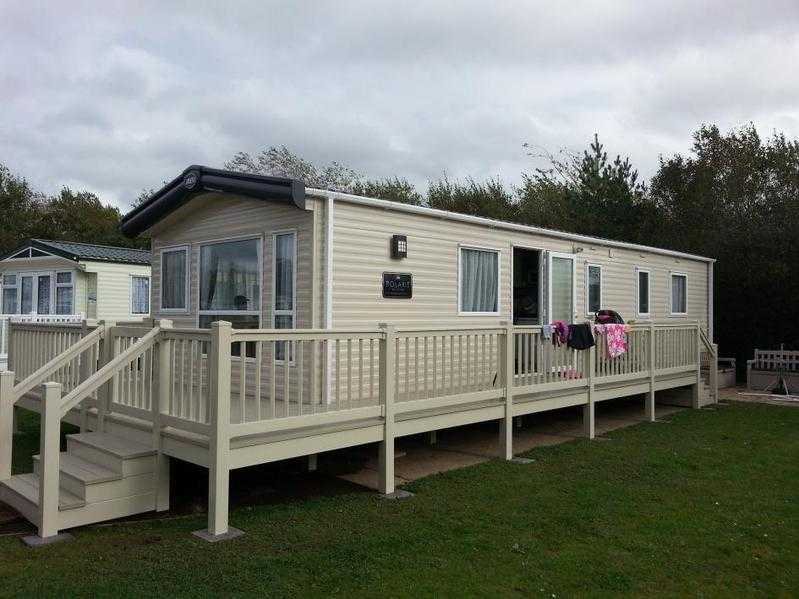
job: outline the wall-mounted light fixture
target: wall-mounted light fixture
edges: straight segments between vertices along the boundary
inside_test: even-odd
[[[391,257],[395,259],[401,259],[407,257],[407,237],[404,235],[393,235],[391,242]]]

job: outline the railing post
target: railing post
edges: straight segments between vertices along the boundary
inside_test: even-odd
[[[12,457],[14,425],[14,373],[10,371],[0,372],[0,480],[5,480],[11,477]]]
[[[97,431],[104,431],[105,417],[110,408],[111,403],[116,385],[114,376],[107,383],[98,389],[97,396]],[[99,348],[98,353],[99,357],[98,370],[108,363],[113,357],[114,348],[111,335],[115,322],[102,320],[97,325],[104,327],[103,335],[99,342]]]
[[[43,384],[42,393],[40,431],[39,482],[39,526],[38,530],[40,539],[46,541],[50,538],[58,535],[59,524],[60,432],[62,387],[60,383],[50,382]]]
[[[596,345],[592,345],[589,350],[589,365],[587,369],[588,386],[587,393],[588,397],[587,402],[583,408],[583,422],[584,434],[588,439],[595,439],[595,415],[594,392],[594,375],[596,356]]]
[[[210,393],[210,430],[208,463],[209,471],[208,528],[202,531],[194,531],[195,535],[211,542],[229,539],[244,534],[240,530],[229,527],[228,521],[229,499],[230,403],[231,395],[231,357],[232,327],[230,322],[218,321],[211,324],[211,343],[208,365],[211,378]]]
[[[650,323],[648,331],[649,331],[649,390],[645,402],[645,415],[647,420],[654,422],[656,417],[655,400],[655,380],[656,364],[655,347],[656,349],[655,337],[656,331],[654,323]]]
[[[718,403],[719,399],[718,392],[718,345],[711,341],[711,356],[712,360],[711,365],[711,369],[709,374],[710,378],[711,393],[712,393],[714,402]]]
[[[699,322],[697,322],[695,329],[696,341],[695,345],[696,353],[695,351],[696,369],[696,382],[693,387],[692,400],[692,407],[697,410],[700,406],[702,381],[701,372],[701,350],[702,342]]]
[[[395,377],[394,368],[396,345],[396,333],[393,324],[382,323],[378,324],[384,333],[380,341],[379,368],[379,391],[384,410],[384,437],[379,446],[379,479],[378,483],[379,491],[383,494],[389,496],[395,493],[394,463],[395,459],[394,442],[394,411]]]
[[[513,403],[514,365],[515,361],[514,350],[515,333],[512,324],[505,322],[504,342],[500,356],[502,365],[502,380],[505,386],[504,417],[500,420],[499,437],[500,458],[506,460],[513,460]]]
[[[79,372],[78,385],[87,380],[91,375],[89,360],[93,352],[88,347],[88,356],[86,351],[77,356]],[[80,433],[87,432],[88,428],[88,410],[87,401],[83,401],[80,408]],[[88,321],[82,319],[81,335],[81,339],[85,338],[88,333]]]
[[[163,407],[169,405],[170,394],[172,379],[171,341],[164,338],[162,333],[158,340],[158,384],[156,392],[152,394],[151,406],[152,428],[152,440],[153,448],[156,452],[156,463],[154,488],[155,496],[155,511],[165,511],[169,509],[169,480],[170,458],[162,453],[161,418]],[[157,326],[163,331],[173,328],[173,322],[169,320],[160,320]]]

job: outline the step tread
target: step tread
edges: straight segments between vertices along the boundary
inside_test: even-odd
[[[122,475],[113,470],[71,454],[65,452],[60,454],[59,460],[60,471],[80,481],[85,484],[94,484],[123,479]],[[39,455],[35,455],[33,459],[39,461]]]
[[[11,478],[1,482],[7,487],[35,505],[38,505],[39,499],[39,479],[37,475],[33,473],[28,473],[11,476]],[[85,501],[60,487],[59,492],[59,510],[66,510],[73,509],[85,506]]]
[[[67,435],[67,438],[84,445],[103,451],[121,459],[131,459],[141,457],[154,455],[156,452],[148,446],[141,443],[106,433],[96,432],[90,432],[88,433],[83,433]]]

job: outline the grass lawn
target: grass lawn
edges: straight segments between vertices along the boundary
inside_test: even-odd
[[[406,487],[417,495],[404,502],[384,502],[367,492],[234,509],[230,523],[248,533],[240,539],[214,545],[193,538],[189,531],[205,527],[205,515],[78,529],[72,542],[31,550],[14,537],[0,538],[0,595],[119,596],[137,595],[200,596],[214,594],[294,596],[648,596],[793,596],[799,593],[799,409],[734,403],[716,410],[683,411],[664,424],[643,424],[611,433],[607,442],[576,441],[532,451],[533,465],[517,465],[496,461],[423,479]],[[35,422],[18,440],[20,453],[35,446]]]

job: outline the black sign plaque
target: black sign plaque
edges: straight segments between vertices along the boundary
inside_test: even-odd
[[[403,299],[408,299],[412,298],[412,275],[409,273],[392,273],[388,272],[382,274],[382,294],[383,298]]]

